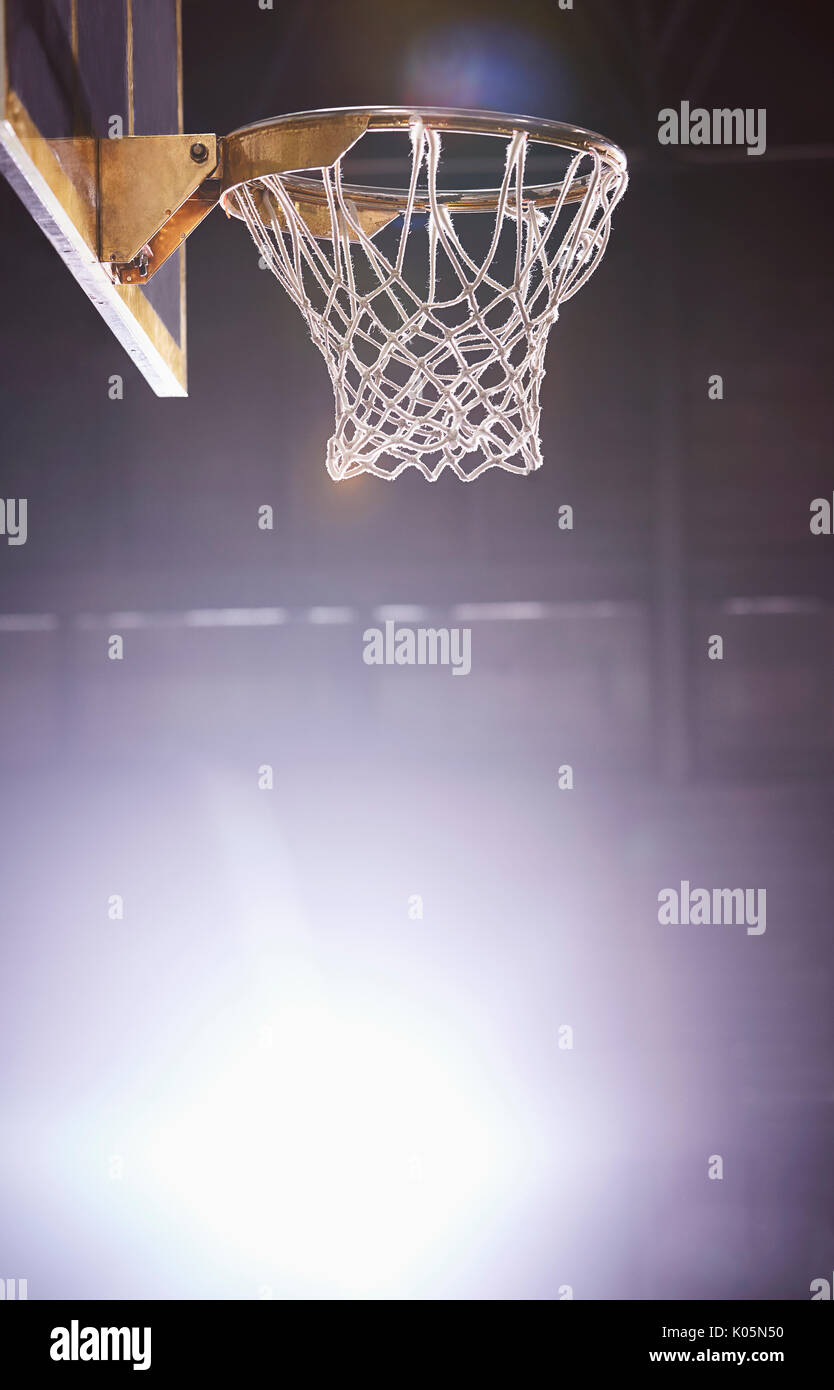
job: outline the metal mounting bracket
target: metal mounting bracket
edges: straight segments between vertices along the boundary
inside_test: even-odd
[[[99,258],[118,284],[146,284],[218,202],[221,186],[215,177],[218,164],[218,142],[214,133],[130,137],[98,141],[99,209]]]

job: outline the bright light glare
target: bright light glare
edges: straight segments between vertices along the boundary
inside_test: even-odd
[[[516,1140],[483,1075],[444,1038],[432,1043],[315,1005],[282,1010],[265,1035],[266,1045],[227,1061],[171,1123],[158,1130],[147,1156],[153,1179],[208,1236],[253,1266],[253,1284],[277,1278],[282,1295],[387,1296],[406,1294],[452,1267],[466,1232],[494,1218],[496,1204],[509,1187]]]

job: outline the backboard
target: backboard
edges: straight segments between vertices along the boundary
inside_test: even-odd
[[[179,249],[146,286],[116,284],[99,261],[98,150],[96,141],[124,136],[165,135],[183,132],[181,0],[0,0],[0,171],[6,176],[81,286],[158,396],[186,395],[185,247]]]

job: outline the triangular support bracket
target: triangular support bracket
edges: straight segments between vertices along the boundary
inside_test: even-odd
[[[147,283],[219,201],[220,185],[217,178],[218,142],[214,133],[129,137],[98,141],[99,213],[99,259],[118,284],[141,284]]]

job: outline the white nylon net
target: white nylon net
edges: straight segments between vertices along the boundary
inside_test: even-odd
[[[367,472],[390,480],[412,465],[433,481],[446,467],[466,481],[494,466],[525,475],[542,465],[539,437],[540,393],[548,334],[561,304],[578,291],[599,263],[607,243],[612,212],[627,185],[625,171],[594,150],[574,153],[551,205],[536,207],[524,191],[528,136],[519,130],[510,139],[495,213],[450,212],[436,183],[441,150],[440,134],[416,118],[411,127],[412,161],[410,187],[401,213],[369,236],[342,181],[342,160],[320,171],[320,210],[314,233],[281,174],[261,177],[235,189],[236,209],[248,225],[261,256],[306,318],[313,340],[327,361],[335,395],[336,425],[327,450],[327,470],[337,481]]]

